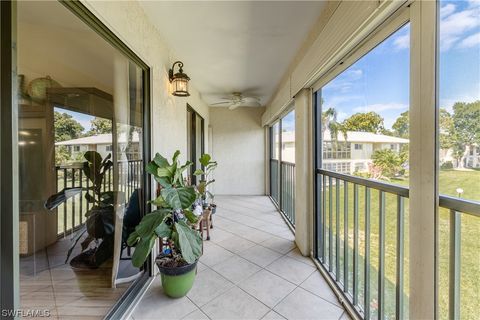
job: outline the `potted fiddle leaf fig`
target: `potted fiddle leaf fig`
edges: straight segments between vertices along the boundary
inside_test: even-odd
[[[211,155],[207,154],[203,154],[199,159],[200,164],[202,165],[203,169],[199,169],[195,170],[194,175],[199,176],[199,182],[197,186],[197,189],[200,195],[200,199],[202,202],[203,208],[205,209],[209,208],[212,212],[213,215],[216,210],[216,206],[214,203],[214,195],[209,191],[207,187],[215,182],[215,179],[212,178],[211,175],[218,165],[216,161],[212,161]]]
[[[159,239],[162,246],[161,254],[157,257],[156,262],[161,274],[162,287],[166,295],[175,298],[185,296],[192,287],[195,278],[197,262],[202,253],[202,239],[199,232],[192,227],[197,223],[197,218],[190,209],[198,196],[194,187],[185,184],[183,173],[192,165],[191,161],[180,166],[178,159],[180,152],[176,151],[171,163],[165,158],[157,153],[154,159],[147,166],[146,171],[153,176],[160,186],[160,194],[152,203],[158,208],[145,215],[139,224],[128,238],[128,245],[136,247],[132,257],[133,266],[139,267],[143,265],[150,253],[157,239]]]
[[[84,155],[85,161],[82,170],[87,179],[91,182],[91,186],[87,188],[82,188],[76,187],[63,189],[58,193],[51,196],[45,203],[45,208],[49,210],[53,210],[70,198],[84,191],[86,201],[92,206],[85,214],[86,222],[74,236],[66,257],[65,263],[67,263],[76,245],[82,240],[81,245],[81,253],[70,260],[70,264],[73,269],[94,269],[98,267],[113,256],[114,240],[114,220],[115,210],[114,205],[118,200],[119,192],[109,191],[102,191],[102,185],[106,175],[113,165],[110,154],[103,159],[100,154],[95,151],[87,151]]]

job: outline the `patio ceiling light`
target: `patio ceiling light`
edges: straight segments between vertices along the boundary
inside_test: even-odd
[[[187,75],[188,74],[183,73],[183,62],[179,61],[175,61],[177,62],[174,62],[171,69],[169,69],[169,80],[172,85],[172,95],[177,96],[185,97],[190,95],[188,91],[188,83],[190,79]],[[178,64],[178,72],[174,74],[174,69],[176,64]]]

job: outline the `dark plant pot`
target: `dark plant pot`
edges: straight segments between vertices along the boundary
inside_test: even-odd
[[[157,260],[157,265],[160,271],[161,275],[161,280],[164,293],[168,296],[172,298],[178,298],[183,297],[189,292],[193,285],[195,279],[196,273],[197,261],[191,264],[186,265],[179,267],[165,267],[160,265]]]
[[[72,269],[76,271],[89,270],[97,269],[98,267],[94,262],[94,261],[93,257],[95,253],[95,249],[91,249],[81,253],[70,260],[70,265]]]

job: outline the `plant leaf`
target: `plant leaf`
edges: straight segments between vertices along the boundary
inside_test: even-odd
[[[160,238],[168,238],[171,236],[172,228],[171,226],[167,225],[165,221],[163,221],[155,230],[155,234]]]
[[[158,153],[157,152],[153,160],[153,161],[157,166],[162,168],[163,167],[169,166],[169,163],[167,159],[162,156]]]
[[[205,167],[208,165],[211,159],[211,156],[208,154],[204,154],[199,158],[199,162]]]
[[[181,187],[177,188],[165,188],[161,190],[161,194],[167,204],[173,209],[184,209],[188,208],[192,205],[196,198],[195,189],[192,187]]]
[[[133,231],[129,236],[127,240],[127,244],[130,246],[135,246],[135,244],[141,239],[136,231]]]
[[[141,239],[152,236],[156,228],[160,225],[170,212],[170,209],[159,209],[148,214],[144,216],[139,224],[135,229],[136,232]]]
[[[146,238],[141,238],[137,245],[136,246],[134,252],[132,256],[132,263],[135,267],[140,268],[146,260],[155,243],[156,238],[155,234],[150,237]]]
[[[172,158],[172,164],[173,164],[177,163],[179,155],[180,155],[180,151],[178,150],[176,150]]]
[[[191,210],[185,209],[184,212],[185,216],[189,222],[193,224],[197,223],[198,219],[198,218]]]
[[[184,221],[180,221],[175,223],[175,227],[178,234],[179,243],[182,256],[186,262],[190,264],[195,262],[201,255],[202,245],[202,240],[200,234],[187,225]]]
[[[198,169],[194,171],[193,175],[197,176],[205,174],[203,170],[199,169]]]

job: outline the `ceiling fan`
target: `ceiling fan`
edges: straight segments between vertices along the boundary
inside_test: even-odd
[[[259,97],[248,96],[244,96],[239,92],[234,92],[228,97],[221,98],[221,99],[226,101],[215,102],[217,103],[210,104],[210,106],[225,106],[229,108],[231,110],[233,110],[239,107],[257,107],[261,106]]]

